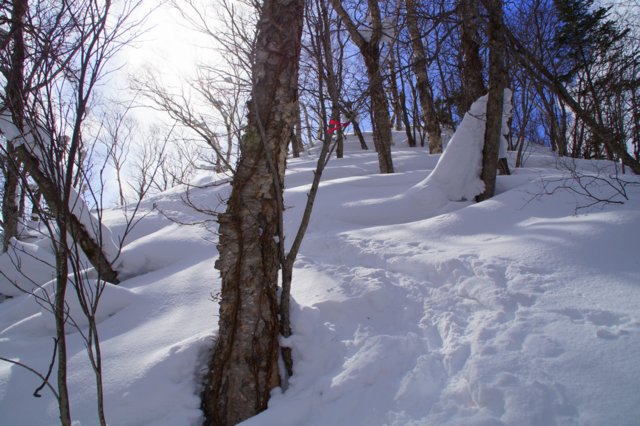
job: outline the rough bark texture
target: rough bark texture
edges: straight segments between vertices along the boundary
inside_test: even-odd
[[[485,184],[485,191],[476,198],[479,202],[490,198],[494,195],[500,143],[502,132],[504,93],[506,85],[506,73],[504,61],[505,46],[504,37],[502,0],[487,0],[486,4],[489,12],[489,43],[490,47],[489,70],[489,81],[490,85],[486,111],[486,123],[481,178]]]
[[[1,252],[6,252],[9,248],[11,239],[17,236],[17,230],[19,211],[17,200],[17,194],[19,179],[19,165],[13,144],[8,142],[6,154],[6,174],[4,184],[2,207],[3,235],[2,248]]]
[[[215,266],[221,273],[222,283],[219,321],[219,333],[202,397],[206,425],[229,425],[236,424],[266,409],[270,391],[279,384],[278,357],[278,338],[279,332],[277,290],[278,272],[281,259],[277,238],[281,225],[282,189],[287,146],[297,111],[296,87],[304,5],[304,0],[266,0],[262,5],[255,50],[252,98],[249,103],[249,115],[246,130],[241,142],[241,154],[226,212],[219,217],[219,259]]]
[[[433,93],[432,86],[427,73],[427,64],[417,20],[417,9],[415,0],[405,0],[407,12],[406,20],[411,40],[413,55],[413,69],[416,76],[418,92],[423,122],[428,135],[429,147],[429,152],[432,154],[442,153],[443,148],[442,145],[440,124],[438,120]]]
[[[374,131],[373,136],[373,141],[377,154],[381,173],[393,173],[394,171],[390,147],[392,138],[391,126],[387,98],[385,94],[381,76],[379,61],[380,54],[377,46],[365,50],[369,52],[365,58],[365,64],[367,69],[369,80],[369,89],[372,102],[373,122]]]
[[[28,6],[27,0],[13,0],[10,31],[12,45],[11,58],[7,77],[6,92],[6,104],[12,116],[13,123],[19,130],[23,132],[24,112],[24,95],[23,91],[24,81],[24,66],[26,55],[24,40],[24,19]],[[2,210],[3,232],[2,252],[7,251],[12,238],[17,236],[19,213],[17,199],[20,165],[12,142],[8,142],[6,153],[6,164]]]
[[[373,138],[378,157],[380,173],[394,173],[390,147],[392,138],[390,117],[387,98],[385,94],[380,62],[380,40],[382,36],[382,24],[378,2],[374,0],[368,0],[368,6],[371,18],[372,33],[369,42],[362,36],[342,5],[340,0],[331,0],[332,5],[337,12],[363,57],[369,82],[369,92],[372,104],[372,122],[374,130]]]
[[[483,96],[486,92],[482,74],[483,64],[480,54],[480,46],[479,23],[480,16],[478,0],[458,0],[458,14],[461,21],[461,47],[462,61],[461,65],[462,85],[463,92],[458,103],[458,111],[461,116],[469,110],[471,106],[479,97]]]

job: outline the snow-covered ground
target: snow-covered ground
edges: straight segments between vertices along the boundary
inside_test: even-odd
[[[294,272],[293,344],[295,371],[286,394],[274,389],[269,409],[245,424],[259,425],[638,425],[640,420],[640,269],[636,253],[640,234],[640,186],[627,186],[629,201],[580,209],[592,201],[566,190],[540,196],[566,174],[549,152],[541,148],[528,153],[526,167],[498,180],[498,195],[487,202],[449,201],[446,192],[424,181],[439,160],[421,148],[406,148],[398,132],[393,152],[396,174],[378,175],[376,152],[360,151],[353,135],[348,138],[345,159],[331,161],[325,173],[311,223]],[[184,188],[176,188],[146,201],[141,212],[146,215],[127,239],[121,259],[128,278],[105,291],[99,326],[103,355],[107,421],[112,425],[192,425],[201,421],[198,381],[217,327],[215,226],[186,226],[167,220],[164,214],[182,223],[204,218],[183,204]],[[0,356],[15,359],[45,373],[53,349],[51,316],[28,295],[0,303]],[[41,380],[24,369],[0,361],[0,425],[55,425],[58,410],[52,394],[44,389],[41,399],[30,396]],[[83,425],[96,425],[94,382],[79,332],[69,330],[71,416]],[[312,155],[288,161],[286,231],[292,236],[302,213],[315,162]],[[190,199],[214,210],[229,192],[228,184],[191,190]],[[48,267],[26,261],[22,268],[42,284],[51,279]],[[114,209],[103,217],[115,237],[122,233],[125,218]],[[21,245],[28,254],[46,257],[51,248],[39,241]],[[577,161],[578,170],[596,169],[594,162]],[[6,255],[0,257],[0,267],[9,272],[11,264]],[[596,194],[606,193],[610,187],[592,186]],[[9,289],[0,278],[0,291]],[[199,185],[212,180],[202,177]]]

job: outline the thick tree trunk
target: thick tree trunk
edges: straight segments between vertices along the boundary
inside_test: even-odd
[[[486,93],[482,72],[483,70],[483,64],[480,55],[480,46],[479,21],[480,17],[478,0],[459,0],[457,5],[459,18],[461,21],[461,45],[462,61],[461,65],[462,85],[463,92],[458,102],[458,107],[460,116],[464,115],[475,101]]]
[[[429,147],[429,152],[432,154],[442,153],[443,148],[442,145],[440,124],[438,120],[433,93],[432,86],[427,73],[427,64],[417,20],[417,9],[415,0],[405,0],[407,12],[407,25],[411,39],[413,54],[413,69],[416,76],[419,99],[422,112],[422,119],[428,135]]]
[[[279,353],[278,337],[279,331],[277,293],[278,273],[281,253],[278,238],[281,233],[282,207],[282,192],[287,146],[295,120],[297,106],[296,93],[300,44],[304,6],[304,0],[264,0],[258,25],[253,70],[253,87],[246,130],[241,142],[241,156],[233,182],[233,188],[225,213],[219,216],[219,260],[215,263],[221,274],[222,282],[218,337],[202,397],[206,425],[230,425],[238,423],[266,409],[271,390],[279,385],[278,357]]]
[[[496,175],[497,171],[504,110],[504,90],[506,86],[506,73],[504,61],[505,46],[504,37],[502,0],[487,0],[486,3],[489,14],[489,42],[490,46],[489,81],[490,85],[486,111],[486,123],[481,178],[486,186],[484,192],[477,197],[477,201],[482,201],[491,198],[495,193]]]

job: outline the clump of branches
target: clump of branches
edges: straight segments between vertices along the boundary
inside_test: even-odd
[[[563,172],[563,176],[559,178],[542,180],[542,192],[535,196],[552,195],[562,191],[568,191],[576,196],[575,215],[594,206],[617,205],[622,205],[630,199],[629,188],[640,186],[640,180],[632,176],[622,174],[620,164],[613,162],[605,161],[591,162],[589,168],[578,168],[576,159],[568,158],[560,158],[557,162],[557,168]]]

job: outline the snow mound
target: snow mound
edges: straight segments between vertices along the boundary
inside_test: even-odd
[[[55,277],[55,258],[50,245],[50,240],[46,239],[40,239],[33,242],[26,242],[13,239],[7,252],[0,254],[0,294],[7,296],[18,296],[25,293],[29,293],[36,288],[42,283],[49,281]]]
[[[472,104],[471,108],[465,115],[461,123],[449,141],[444,152],[432,173],[423,181],[417,184],[415,189],[419,191],[429,187],[435,186],[444,193],[448,200],[453,201],[471,200],[484,191],[484,182],[480,179],[486,120],[486,108],[488,95],[484,95]],[[511,113],[511,102],[512,92],[505,88],[503,113],[501,147],[500,153],[501,157],[506,157],[506,141],[504,137],[509,131],[508,120]]]
[[[53,308],[55,296],[55,281],[50,281],[37,289],[10,309],[3,312],[3,319],[31,318],[35,322],[28,325],[18,323],[23,330],[31,329],[38,335],[45,334],[54,335],[56,329]],[[82,283],[84,296],[86,300],[87,309],[92,310],[91,304],[98,298],[97,309],[94,315],[97,324],[114,315],[136,301],[136,294],[128,289],[104,282],[99,283],[93,279],[88,279]],[[75,285],[70,282],[65,296],[67,321],[66,334],[74,333],[80,330],[86,330],[89,324],[86,314],[76,292]],[[11,326],[2,332],[15,332]]]

